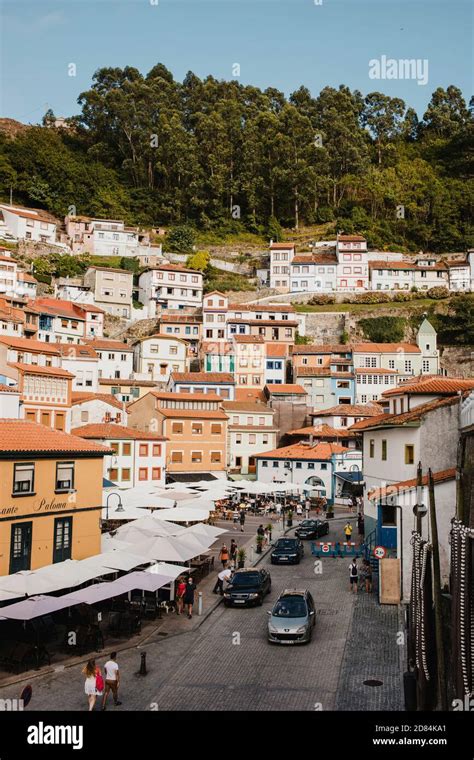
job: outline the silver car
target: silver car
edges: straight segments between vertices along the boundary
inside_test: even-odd
[[[316,618],[313,598],[308,590],[287,590],[282,592],[272,610],[268,612],[269,617],[268,626],[268,641],[272,643],[287,644],[291,645],[310,642]]]

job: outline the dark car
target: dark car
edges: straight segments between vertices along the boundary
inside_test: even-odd
[[[309,643],[311,639],[316,620],[314,601],[308,590],[285,590],[280,596],[272,610],[268,612],[269,617],[268,626],[268,642],[291,645]]]
[[[298,564],[304,555],[304,548],[300,538],[288,538],[284,537],[277,540],[271,553],[271,564]]]
[[[295,531],[295,535],[301,539],[315,539],[328,534],[329,532],[329,523],[327,520],[311,519],[303,520]]]
[[[251,568],[247,569],[240,569],[236,571],[231,581],[224,592],[224,606],[241,606],[262,605],[264,596],[271,592],[271,577],[267,570],[260,568]]]

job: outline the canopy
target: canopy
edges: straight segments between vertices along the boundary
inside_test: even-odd
[[[205,538],[206,546],[203,544],[190,542],[191,535],[187,541],[183,540],[178,537],[169,537],[165,538],[161,537],[149,539],[145,539],[141,544],[135,544],[133,548],[135,552],[151,555],[158,560],[163,560],[173,562],[184,562],[196,556],[209,547],[209,544]]]
[[[177,522],[197,522],[209,519],[209,509],[184,507],[177,507],[173,509],[162,509],[158,514],[159,518],[165,520],[169,520]]]
[[[114,537],[110,534],[103,534],[101,537],[101,548],[103,552],[116,551],[130,551],[132,548],[129,542]]]
[[[149,591],[155,591],[164,586],[169,584],[171,580],[169,576],[157,573],[148,573],[140,571],[135,571],[120,579],[124,586],[128,586],[128,590],[139,589]]]
[[[135,527],[134,523],[122,527],[117,530],[115,536],[120,541],[124,541],[130,544],[135,544],[142,541],[146,538],[150,538],[159,535],[150,529]]]
[[[159,536],[176,535],[185,530],[182,526],[160,519],[159,514],[155,517],[154,515],[145,514],[145,515],[135,520],[129,525],[123,526],[118,529],[116,535],[120,540],[127,539],[128,534],[134,534],[134,529],[148,532],[152,535]]]
[[[92,585],[82,589],[75,591],[68,595],[69,600],[72,600],[72,604],[76,604],[85,603],[90,605],[95,604],[104,600],[127,593],[130,589],[126,584],[122,584],[123,579],[121,578],[111,582],[104,582]]]
[[[198,509],[205,510],[213,511],[216,509],[215,505],[215,501],[220,500],[222,496],[210,494],[205,494],[201,498],[194,500],[181,502],[179,509],[200,510]]]
[[[56,611],[73,605],[77,603],[71,596],[67,595],[60,597],[56,597],[41,595],[37,595],[18,602],[2,609],[2,615],[5,619],[26,620],[30,620],[34,618],[49,614]]]
[[[96,564],[88,564],[86,560],[67,560],[62,562],[46,566],[35,571],[36,575],[48,580],[55,587],[48,590],[52,591],[59,590],[66,588],[71,588],[104,575],[112,574],[115,570]]]
[[[133,553],[122,550],[115,551],[111,550],[110,551],[90,557],[86,560],[90,564],[98,563],[96,564],[117,570],[127,571],[151,561],[145,557],[133,554]]]
[[[64,588],[66,584],[58,586],[57,582],[54,582],[47,577],[39,575],[39,571],[20,571],[12,575],[0,577],[0,590],[13,594],[13,598],[27,595],[30,596],[58,590],[58,588]]]
[[[227,532],[229,530],[209,525],[202,523],[198,523],[185,529],[185,534],[189,534],[192,533],[198,535],[203,535],[210,538],[216,538],[220,535]]]
[[[144,572],[155,574],[167,575],[170,580],[174,580],[180,575],[184,573],[189,572],[188,568],[176,564],[172,564],[164,562],[157,562],[153,564],[146,568]]]

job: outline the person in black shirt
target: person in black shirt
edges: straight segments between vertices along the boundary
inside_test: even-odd
[[[193,582],[192,577],[189,577],[187,582],[183,600],[185,605],[187,606],[188,618],[191,619],[193,609],[196,586]]]

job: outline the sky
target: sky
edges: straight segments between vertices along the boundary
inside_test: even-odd
[[[402,99],[422,116],[433,91],[439,86],[458,85],[468,101],[473,91],[473,4],[468,0],[93,0],[0,0],[0,116],[37,124],[49,107],[58,116],[70,116],[80,112],[77,95],[91,86],[93,74],[98,68],[133,66],[145,73],[160,61],[181,81],[189,70],[202,78],[210,74],[219,79],[233,79],[265,89],[271,85],[288,95],[303,84],[316,96],[323,87],[344,84],[365,94],[376,90]],[[368,72],[383,74],[372,61],[381,62],[384,55],[388,59],[418,59],[419,76],[408,77],[392,66],[397,78],[371,78]]]

